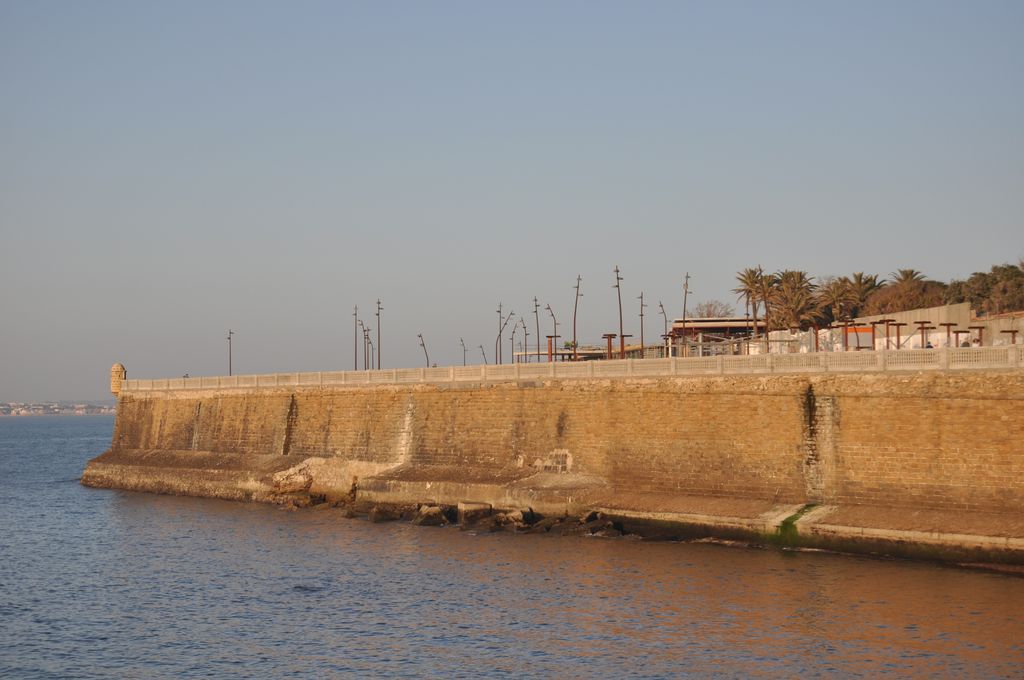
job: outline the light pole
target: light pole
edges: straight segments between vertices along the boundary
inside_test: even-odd
[[[642,291],[639,297],[640,305],[640,337],[641,347],[640,358],[643,358],[644,354],[644,308],[647,306],[644,302],[644,293]]]
[[[502,304],[500,301],[497,309],[498,319],[498,333],[496,341],[495,354],[496,363],[501,364],[500,337],[503,326]]]
[[[487,365],[487,360],[485,351],[482,345],[479,345],[480,350],[484,361],[484,364]]]
[[[520,316],[520,322],[522,326],[524,335],[524,339],[522,344],[523,348],[523,352],[524,358],[526,358],[528,363],[528,353],[529,349],[528,340],[529,333],[528,332],[526,323],[524,318]]]
[[[358,370],[358,329],[359,325],[358,314],[358,305],[355,305],[353,314],[354,320],[354,341],[353,345],[354,353],[354,366],[353,370]]]
[[[498,364],[503,363],[502,358],[501,336],[507,326],[508,322],[514,314],[514,312],[510,311],[508,317],[507,315],[499,326],[498,335],[496,339],[496,355]],[[500,310],[500,304],[499,306],[499,312]]]
[[[687,341],[685,332],[686,328],[687,302],[689,290],[688,282],[691,277],[687,271],[684,278],[683,290],[684,294],[682,323],[681,328],[681,336],[683,344],[682,347],[686,348]]]
[[[463,338],[460,337],[460,343],[462,348],[463,354],[463,365],[466,366],[466,359],[467,349],[465,344]]]
[[[231,376],[233,368],[232,365],[232,337],[235,333],[230,328],[227,335],[228,346],[229,352],[229,376]]]
[[[381,363],[380,359],[381,349],[380,335],[381,331],[380,324],[380,314],[382,310],[381,301],[379,298],[377,302],[376,316],[377,320],[377,340],[376,344],[377,354],[376,368],[381,369]]]
[[[418,336],[425,355],[426,365],[429,369],[430,363],[429,357],[425,343],[422,333],[421,332]]]
[[[540,343],[539,320],[539,303],[536,295],[533,299],[534,304],[536,339],[536,361],[540,363]]]
[[[578,360],[577,346],[577,319],[578,301],[580,296],[581,275],[578,274],[575,288],[576,292],[573,315],[573,360],[574,362]]]
[[[370,331],[373,329],[364,325],[363,324],[364,342],[364,370],[369,370],[370,366],[370,344],[371,346],[370,337]]]
[[[546,304],[546,309],[549,313],[553,321],[553,327],[552,344],[554,351],[554,360],[557,360],[557,341],[558,337],[557,331],[558,323],[550,304]]]
[[[620,271],[617,264],[614,269],[615,277],[616,281],[613,287],[617,289],[617,293],[620,322],[620,359],[625,357],[625,340],[624,333],[623,316],[621,298],[621,282],[623,279],[620,275]]]
[[[366,328],[362,321],[357,319],[357,323],[360,330],[361,328],[363,349],[364,361],[364,371],[366,367]],[[358,371],[358,365],[357,368]]]
[[[511,336],[511,341],[512,363],[515,364],[515,338],[516,332],[518,328],[518,323],[513,323],[513,328]]]
[[[669,341],[668,323],[667,314],[662,302],[659,301],[660,312],[663,317],[664,321],[664,330],[663,339],[665,339],[666,349],[667,350],[670,348]],[[671,352],[667,351],[667,353],[670,357]]]

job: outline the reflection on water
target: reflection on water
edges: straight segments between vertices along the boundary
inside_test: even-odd
[[[335,510],[313,510],[290,513],[266,506],[87,489],[72,481],[89,457],[109,443],[110,419],[41,419],[16,426],[0,421],[0,468],[8,482],[0,492],[0,511],[6,530],[0,538],[0,674],[115,675],[309,675],[490,676],[506,674],[543,676],[810,675],[816,674],[1000,676],[1024,674],[1024,579],[923,564],[828,555],[611,539],[469,534],[452,529],[346,520]]]

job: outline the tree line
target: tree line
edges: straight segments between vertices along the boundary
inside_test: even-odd
[[[884,279],[875,274],[856,272],[848,276],[815,278],[805,271],[791,270],[767,272],[760,266],[747,268],[737,272],[735,293],[756,326],[759,320],[764,319],[769,330],[819,327],[864,316],[894,313],[914,309],[966,302],[981,316],[1024,310],[1024,259],[1017,264],[994,265],[989,272],[976,272],[965,280],[956,280],[946,283],[926,278],[922,272],[914,269],[899,269]],[[698,305],[697,316],[726,316],[731,307],[716,300]]]

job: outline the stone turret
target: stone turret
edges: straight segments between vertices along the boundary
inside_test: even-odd
[[[111,393],[115,396],[119,394],[123,383],[126,378],[126,368],[120,363],[115,363],[111,368],[110,387]]]

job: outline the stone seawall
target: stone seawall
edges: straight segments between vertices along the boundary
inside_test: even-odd
[[[230,389],[121,393],[111,450],[88,463],[82,482],[94,486],[265,501],[309,496],[384,504],[484,502],[503,509],[530,509],[546,515],[578,514],[597,509],[626,523],[641,521],[675,527],[684,535],[755,536],[783,542],[977,560],[1024,561],[1024,371],[1012,370],[882,374],[734,376],[520,382],[475,384]]]

